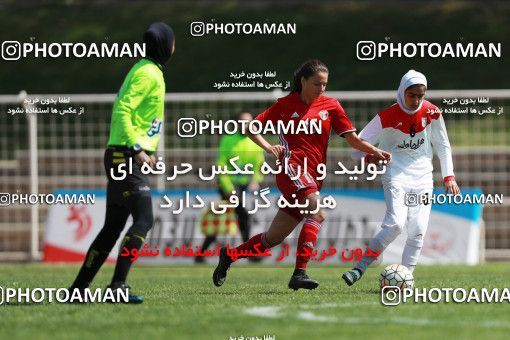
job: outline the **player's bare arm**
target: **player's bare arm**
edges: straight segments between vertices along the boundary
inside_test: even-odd
[[[284,151],[284,147],[280,145],[272,145],[266,141],[264,137],[260,135],[254,135],[248,134],[249,138],[266,152],[273,155],[278,159],[280,158]]]
[[[358,135],[354,132],[347,132],[344,136],[349,144],[354,148],[371,155],[375,157],[380,160],[385,160],[389,163],[391,160],[391,154],[372,145],[366,141],[358,137]]]

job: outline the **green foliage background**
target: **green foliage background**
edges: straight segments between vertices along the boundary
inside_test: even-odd
[[[411,68],[424,72],[429,77],[429,89],[486,89],[509,88],[510,4],[502,2],[415,2],[411,1],[315,2],[288,1],[270,2],[246,1],[67,1],[4,1],[0,3],[0,41],[10,40],[42,42],[140,42],[143,31],[152,22],[161,20],[170,24],[176,32],[176,53],[168,65],[166,76],[168,92],[216,91],[213,87],[214,82],[228,80],[229,72],[273,70],[281,80],[290,80],[293,71],[304,61],[310,58],[320,58],[330,67],[329,90],[385,90],[396,89],[401,75]],[[24,89],[31,93],[116,93],[125,75],[135,60],[131,59],[28,59],[12,62],[0,61],[0,94],[14,94]],[[359,61],[356,57],[356,43],[361,40],[400,42],[489,42],[502,43],[503,54],[502,58],[482,59],[383,58],[373,61]],[[297,35],[251,35],[211,35],[193,38],[190,33],[190,23],[194,21],[212,22],[282,22],[297,23]]]

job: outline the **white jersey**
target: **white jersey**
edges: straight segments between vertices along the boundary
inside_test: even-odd
[[[371,120],[365,128],[360,132],[359,137],[374,145],[378,144],[379,148],[392,154],[392,159],[382,179],[386,181],[390,180],[408,184],[419,183],[433,183],[432,175],[433,167],[432,163],[433,153],[433,146],[440,161],[442,175],[444,179],[454,175],[451,148],[443,118],[438,108],[430,102],[424,100],[419,110],[413,114],[405,113],[397,103],[381,112]],[[360,159],[366,155],[362,151],[354,150],[351,155],[355,159]]]

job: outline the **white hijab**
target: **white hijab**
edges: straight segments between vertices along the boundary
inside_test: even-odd
[[[413,114],[420,110],[423,103],[423,100],[417,109],[413,111],[407,108],[405,104],[405,90],[414,85],[419,84],[425,85],[427,88],[427,81],[425,76],[421,73],[414,70],[409,70],[402,78],[397,93],[397,102],[403,111],[409,114]]]

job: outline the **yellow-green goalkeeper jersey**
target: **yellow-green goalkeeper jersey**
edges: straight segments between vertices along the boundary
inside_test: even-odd
[[[162,71],[159,65],[148,59],[142,59],[131,68],[124,81],[114,102],[110,130],[108,145],[121,145],[131,147],[135,144],[139,144],[143,150],[154,152],[156,150],[160,137],[163,132],[165,84]]]
[[[235,162],[242,170],[246,164],[252,164],[254,173],[253,176],[249,175],[237,174],[228,175],[224,174],[219,176],[219,184],[220,188],[224,193],[229,194],[234,190],[236,184],[237,185],[247,186],[250,182],[260,183],[263,179],[263,175],[261,172],[261,167],[264,162],[264,151],[249,138],[238,133],[231,135],[227,135],[221,138],[218,155],[217,164],[222,167],[227,166],[228,170],[234,170],[234,168],[228,160],[237,156],[240,158]]]

